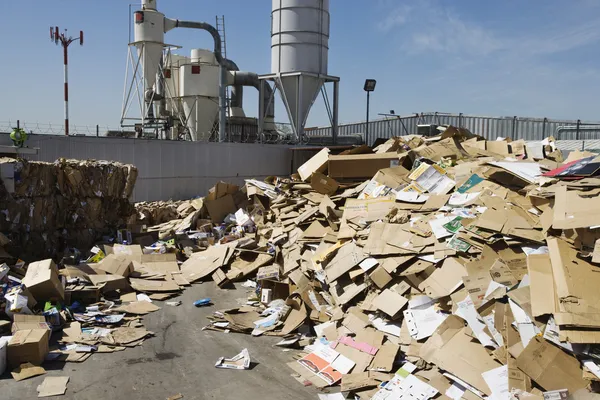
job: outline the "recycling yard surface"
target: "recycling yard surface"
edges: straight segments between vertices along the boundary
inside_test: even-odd
[[[367,400],[439,399],[546,400],[582,399],[596,396],[600,382],[600,204],[600,155],[579,151],[563,154],[552,137],[535,144],[504,138],[489,142],[465,129],[446,126],[434,137],[411,135],[389,139],[374,148],[359,145],[335,155],[328,147],[320,150],[289,177],[270,177],[263,181],[248,178],[242,186],[219,181],[205,196],[188,200],[130,204],[129,199],[138,172],[134,166],[108,162],[60,160],[53,164],[1,159],[0,197],[5,204],[0,225],[0,270],[4,314],[0,320],[0,363],[9,395],[21,397],[112,398],[219,399],[258,398],[272,399]]]
[[[187,399],[228,399],[235,400],[240,398],[297,400],[312,399],[316,397],[316,389],[300,386],[287,369],[282,367],[289,359],[289,354],[271,346],[280,340],[273,338],[263,338],[257,341],[247,335],[233,334],[224,335],[218,332],[202,331],[207,322],[206,317],[214,311],[216,306],[197,308],[191,304],[199,298],[209,297],[220,307],[234,307],[239,305],[238,300],[244,298],[245,288],[238,286],[239,290],[220,290],[211,285],[195,285],[175,299],[183,301],[179,307],[172,307],[156,301],[162,309],[145,317],[144,321],[147,328],[156,333],[156,337],[141,346],[110,354],[96,354],[84,363],[55,363],[45,365],[48,374],[17,382],[7,373],[3,374],[0,384],[3,398],[36,398],[36,389],[46,376],[70,376],[68,390],[61,399],[128,399],[132,400],[165,399],[180,393]],[[213,366],[219,357],[236,355],[242,348],[248,348],[252,360],[251,371],[217,369]]]

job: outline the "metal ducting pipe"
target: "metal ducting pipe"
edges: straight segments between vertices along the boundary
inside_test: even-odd
[[[233,107],[242,107],[243,99],[243,86],[251,86],[260,91],[260,81],[257,73],[249,72],[241,72],[237,71],[233,72],[234,82],[234,89],[232,90],[231,105]],[[270,117],[274,118],[275,111],[274,110],[274,101],[272,101],[273,92],[271,87],[266,84],[263,96],[263,98],[259,100],[263,102],[266,115],[266,117]]]

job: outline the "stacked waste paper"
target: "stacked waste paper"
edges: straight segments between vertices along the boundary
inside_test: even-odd
[[[25,255],[32,259],[47,257],[54,257],[66,247],[74,247],[87,251],[98,238],[99,234],[113,231],[127,222],[127,218],[132,214],[133,208],[129,201],[137,176],[137,169],[131,165],[124,165],[116,162],[98,161],[59,160],[54,163],[36,162],[6,158],[0,158],[0,231],[10,238],[20,254]]]
[[[12,338],[0,338],[0,347],[7,346],[9,363],[15,375],[58,357],[77,362],[95,352],[109,352],[136,345],[153,334],[141,326],[140,316],[160,308],[153,303],[171,298],[193,283],[212,281],[222,289],[237,281],[251,293],[243,306],[215,311],[205,329],[280,337],[278,345],[294,350],[289,372],[303,385],[313,385],[337,399],[475,398],[559,399],[596,392],[600,378],[600,273],[600,156],[577,151],[562,155],[551,138],[536,146],[506,139],[487,141],[463,129],[448,127],[437,137],[408,136],[391,139],[373,149],[363,145],[333,156],[328,148],[319,151],[290,178],[248,179],[243,187],[220,182],[204,197],[165,206],[174,219],[164,222],[156,206],[139,206],[127,229],[112,232],[111,243],[97,243],[80,263],[77,256],[64,257],[58,267],[50,260],[1,266],[6,318],[0,325],[12,328]],[[237,357],[217,360],[217,368],[249,369],[250,355],[245,348]],[[24,343],[36,343],[36,357],[12,358]],[[51,329],[59,345],[45,349]],[[45,331],[23,322],[50,325]],[[210,305],[210,299],[201,299],[196,305]],[[145,230],[152,220],[161,222]]]
[[[437,138],[411,136],[393,139],[372,150],[364,146],[334,156],[325,148],[301,167],[292,179],[248,180],[242,189],[222,183],[216,186],[206,198],[189,202],[188,215],[153,228],[163,240],[172,239],[188,257],[179,270],[188,283],[213,279],[220,288],[240,279],[253,292],[245,306],[214,312],[206,329],[282,337],[278,345],[299,349],[294,361],[289,363],[293,376],[303,384],[319,387],[339,386],[342,398],[381,399],[421,398],[559,398],[595,389],[600,379],[600,353],[595,345],[600,340],[600,230],[594,229],[600,225],[600,158],[590,153],[572,152],[565,161],[551,138],[537,147],[506,139],[488,142],[462,129],[449,127]]]

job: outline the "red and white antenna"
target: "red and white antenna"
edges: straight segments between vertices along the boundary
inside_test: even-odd
[[[74,38],[67,35],[67,31],[65,28],[64,33],[59,33],[59,26],[54,27],[50,27],[50,39],[57,45],[61,44],[63,48],[64,60],[64,103],[65,125],[65,135],[69,136],[69,121],[68,98],[68,46],[75,41],[79,41],[80,45],[83,45],[84,41],[84,36],[83,31],[80,30],[79,37]]]

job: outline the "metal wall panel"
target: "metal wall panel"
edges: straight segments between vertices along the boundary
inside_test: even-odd
[[[187,199],[206,194],[213,185],[220,180],[241,184],[245,178],[264,178],[272,175],[289,176],[292,163],[292,152],[289,146],[234,143],[209,143],[174,141],[97,137],[73,137],[42,135],[31,135],[27,143],[28,147],[36,147],[40,149],[37,156],[27,156],[31,160],[53,162],[60,158],[109,160],[136,165],[139,173],[132,201],[147,201],[177,199]],[[8,135],[0,134],[0,145],[12,145]]]

